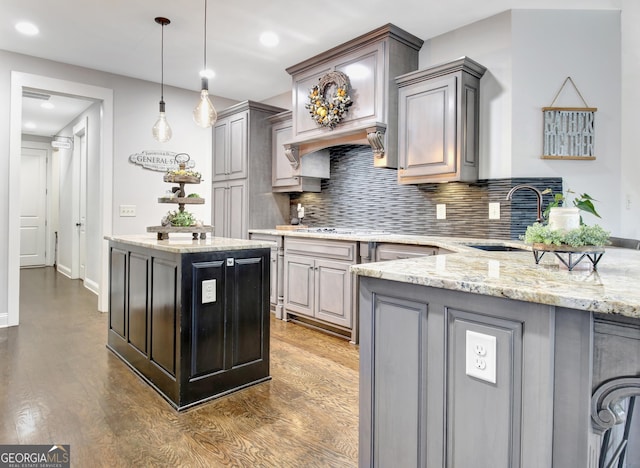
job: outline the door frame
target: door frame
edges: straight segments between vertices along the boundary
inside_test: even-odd
[[[22,72],[11,71],[11,80],[10,149],[8,183],[9,203],[7,257],[6,269],[3,273],[7,280],[6,314],[0,313],[0,326],[14,326],[19,324],[20,270],[19,251],[20,242],[19,231],[20,201],[20,159],[22,136],[22,88],[40,89],[71,96],[93,99],[101,103],[99,173],[100,184],[99,189],[100,200],[99,215],[100,232],[103,237],[101,250],[100,280],[100,290],[98,296],[98,311],[108,311],[108,242],[103,238],[112,234],[113,222],[112,216],[113,196],[112,182],[113,178],[113,95],[112,89]]]
[[[82,244],[82,237],[80,233],[82,226],[75,230],[72,239],[72,245],[71,278],[84,281],[86,276],[86,264],[84,274],[81,268],[82,258],[81,254],[83,247],[85,251],[84,259],[86,263],[86,199],[87,195],[86,190],[87,185],[88,137],[87,133],[88,125],[88,120],[86,116],[78,122],[72,129],[73,139],[73,165],[74,169],[77,173],[75,178],[77,184],[74,182],[72,190],[72,197],[73,209],[77,211],[77,219],[74,219],[75,223],[82,223],[82,200],[84,196],[85,218],[84,220],[85,228],[84,246]],[[83,150],[84,152],[84,163],[83,160]]]

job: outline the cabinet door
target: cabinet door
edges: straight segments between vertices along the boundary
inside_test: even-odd
[[[248,139],[247,128],[248,112],[242,112],[235,115],[222,119],[215,124],[213,128],[213,173],[212,177],[214,181],[219,181],[243,178],[247,178],[247,169]]]
[[[352,276],[348,269],[350,264],[321,259],[316,259],[314,272],[316,277],[316,296],[315,300],[316,306],[315,317],[322,320],[338,325],[349,328],[352,326],[352,297],[353,293],[352,282]]]
[[[246,180],[238,180],[228,182],[228,227],[227,231],[229,237],[239,239],[244,239],[248,238],[248,234],[246,225],[247,209],[247,189]]]
[[[247,127],[248,115],[246,111],[233,116],[229,118],[228,141],[228,179],[238,179],[247,177],[248,141]]]
[[[314,299],[314,259],[308,257],[293,255],[285,255],[285,274],[284,295],[285,307],[287,310],[309,316],[313,317]]]
[[[213,139],[212,172],[213,172],[212,177],[213,181],[222,180],[226,180],[228,171],[227,165],[228,157],[228,136],[229,118],[217,121],[213,128],[212,135]]]
[[[212,199],[213,197],[212,206],[212,220],[214,228],[214,235],[217,237],[228,237],[228,229],[227,231],[228,223],[228,191],[226,183],[214,183],[212,190]]]
[[[399,177],[417,177],[456,173],[457,168],[456,139],[456,92],[457,76],[449,76],[428,80],[417,85],[401,88],[399,92],[399,148]]]
[[[292,139],[292,124],[290,120],[273,126],[272,131],[272,153],[273,157],[272,174],[272,186],[277,187],[290,186],[298,184],[299,179],[296,178],[298,171],[294,170],[288,158],[286,157],[283,144]]]

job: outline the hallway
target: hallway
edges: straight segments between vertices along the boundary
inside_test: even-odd
[[[106,348],[107,315],[96,311],[96,296],[84,288],[80,281],[67,279],[50,268],[21,269],[20,327],[0,329],[0,444],[71,444],[71,466],[148,466],[345,467],[357,465],[358,426],[358,349],[347,342],[293,324],[271,319],[271,370],[272,380],[179,413]]]

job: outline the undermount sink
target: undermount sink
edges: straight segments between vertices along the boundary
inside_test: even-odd
[[[482,245],[476,244],[467,244],[468,247],[470,247],[487,251],[502,251],[506,252],[515,251],[527,251],[526,249],[510,246],[495,244]]]

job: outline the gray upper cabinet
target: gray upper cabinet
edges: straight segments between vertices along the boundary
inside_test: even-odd
[[[421,39],[391,24],[379,28],[287,69],[292,78],[293,115],[292,138],[289,146],[295,158],[304,159],[304,155],[330,146],[342,144],[368,144],[374,149],[374,166],[397,168],[397,92],[393,77],[418,69],[418,52],[424,43]],[[350,95],[353,103],[341,122],[333,130],[319,125],[312,119],[306,106],[310,89],[318,83],[319,78],[335,70],[349,76],[351,87]]]
[[[213,180],[215,181],[244,178],[247,176],[247,150],[248,144],[247,140],[248,112],[244,111],[217,120],[213,128],[214,152],[215,156],[213,160]]]
[[[214,227],[214,234],[221,237],[248,238],[248,229],[273,228],[279,224],[283,224],[289,217],[289,203],[287,195],[272,192],[272,156],[270,116],[283,111],[283,109],[251,101],[244,101],[220,112],[217,121],[212,130],[213,134],[212,219]]]
[[[268,118],[272,125],[272,188],[274,192],[321,192],[321,179],[328,179],[330,175],[330,159],[328,150],[321,150],[307,155],[298,162],[286,151],[292,151],[285,147],[285,143],[292,139],[292,111],[287,111]]]
[[[398,122],[399,133],[398,138],[398,179],[400,184],[419,184],[432,182],[455,181],[471,182],[477,180],[479,163],[479,114],[480,80],[487,69],[466,56],[455,61],[400,76],[395,79],[399,87]]]

